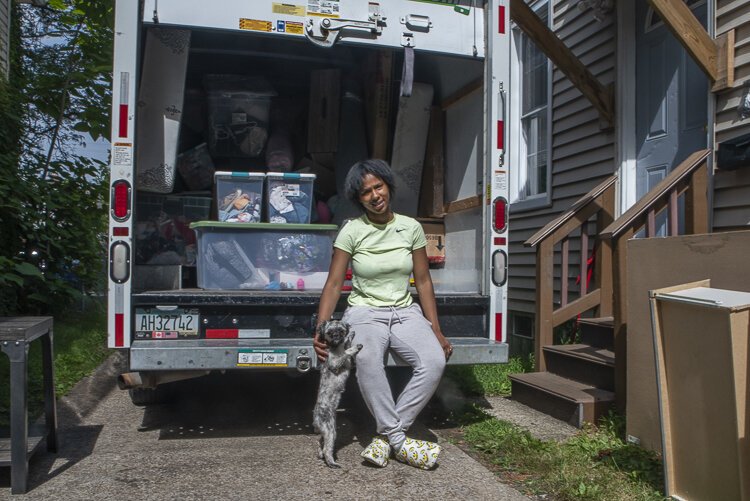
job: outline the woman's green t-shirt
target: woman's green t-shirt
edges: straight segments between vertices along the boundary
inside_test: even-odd
[[[333,246],[352,255],[352,292],[348,299],[348,304],[381,307],[393,306],[400,307],[408,306],[413,302],[408,289],[410,276],[413,269],[412,252],[427,245],[424,232],[419,222],[412,218],[394,213],[394,218],[386,224],[375,224],[364,215],[350,221],[342,227]]]

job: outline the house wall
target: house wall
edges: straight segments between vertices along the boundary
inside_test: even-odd
[[[737,111],[745,83],[750,84],[750,4],[745,0],[716,0],[716,34],[720,35],[731,29],[735,29],[735,84],[732,90],[718,94],[716,98],[715,139],[717,147],[720,142],[745,134],[750,134],[750,118],[741,119]],[[714,176],[713,230],[720,231],[735,229],[743,229],[750,225],[750,166],[734,171],[715,171]]]
[[[569,208],[571,204],[616,171],[615,160],[615,130],[602,130],[598,113],[586,98],[576,89],[562,72],[555,68],[553,74],[552,105],[552,167],[551,204],[546,208],[521,212],[510,209],[509,310],[534,313],[536,249],[523,246],[524,242],[553,218]],[[576,0],[552,0],[552,26],[557,35],[604,86],[615,82],[616,46],[616,21],[613,10],[601,22],[594,19],[592,11],[578,9]],[[571,241],[571,263],[578,263],[578,241]],[[575,267],[571,266],[571,274],[577,274]]]
[[[0,74],[3,77],[7,77],[9,66],[9,56],[10,18],[11,0],[0,0]]]

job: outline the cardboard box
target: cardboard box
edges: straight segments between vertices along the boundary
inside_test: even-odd
[[[387,159],[389,140],[389,131],[391,100],[391,90],[393,59],[393,54],[390,49],[374,52],[369,54],[365,63],[365,100],[367,120],[368,140],[368,145],[370,149],[370,157],[376,159]]]
[[[712,287],[744,291],[750,291],[750,268],[747,264],[747,251],[750,247],[750,231],[731,232],[646,239],[633,239],[627,242],[627,339],[626,376],[627,380],[626,431],[629,440],[637,442],[642,446],[661,453],[662,449],[660,429],[653,340],[648,293],[652,290],[710,278]]]
[[[750,423],[747,411],[748,389],[748,360],[750,344],[750,293],[711,288],[709,280],[652,291],[650,296],[664,459],[665,491],[668,498],[698,500],[721,499],[750,500]]]
[[[427,244],[426,248],[428,259],[431,265],[444,265],[446,258],[445,233],[445,227],[443,221],[439,219],[419,219],[426,236]]]

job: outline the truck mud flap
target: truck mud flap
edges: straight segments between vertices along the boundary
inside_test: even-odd
[[[197,339],[195,340],[137,340],[133,342],[130,351],[130,371],[209,370],[246,369],[288,369],[306,371],[317,366],[311,339]],[[460,337],[449,337],[454,347],[454,353],[450,360],[450,365],[483,364],[507,363],[508,355],[508,345],[484,338]],[[403,361],[389,355],[388,366],[406,365]]]

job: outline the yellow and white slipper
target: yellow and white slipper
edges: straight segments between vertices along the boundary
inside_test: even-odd
[[[426,470],[434,468],[437,463],[441,448],[438,444],[427,441],[417,440],[406,438],[400,450],[396,452],[395,457],[400,461],[415,467]]]
[[[361,456],[367,461],[380,467],[384,467],[387,466],[389,457],[391,452],[391,448],[387,440],[381,437],[375,437],[369,445],[362,451]]]

